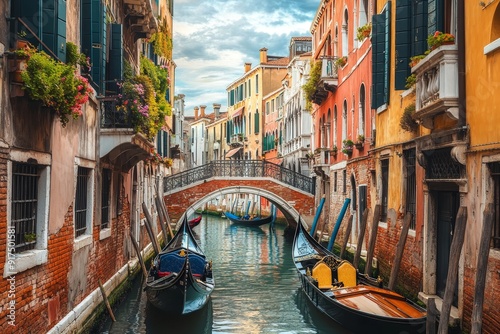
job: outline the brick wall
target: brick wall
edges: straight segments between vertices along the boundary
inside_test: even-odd
[[[74,237],[73,208],[69,207],[65,216],[62,228],[48,237],[48,262],[14,275],[15,283],[10,291],[11,281],[7,278],[0,279],[0,326],[2,333],[45,333],[66,315],[75,306],[94,290],[98,287],[98,280],[104,283],[116,273],[128,260],[128,242],[130,227],[129,217],[130,213],[128,200],[124,197],[122,214],[112,221],[111,227],[112,231],[111,236],[99,241],[99,227],[94,225],[93,234],[93,245],[85,246],[88,250],[87,268],[83,268],[87,279],[81,280],[87,284],[79,288],[78,293],[70,300],[72,286],[68,277],[68,272],[82,263],[73,263],[73,243]],[[5,245],[7,230],[6,207],[7,203],[6,158],[5,152],[0,152],[0,244]],[[15,326],[9,325],[9,305],[10,300],[15,300]],[[0,273],[4,270],[6,251],[5,247],[0,247]],[[15,292],[15,299],[8,296],[10,292]]]

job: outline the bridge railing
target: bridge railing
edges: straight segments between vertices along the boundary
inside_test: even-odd
[[[239,178],[250,177],[269,177],[303,191],[313,194],[315,193],[315,179],[301,174],[270,162],[258,160],[215,160],[204,165],[187,170],[164,178],[164,192],[168,192],[174,189],[184,187],[194,183],[202,181],[209,178],[220,177],[234,177]]]

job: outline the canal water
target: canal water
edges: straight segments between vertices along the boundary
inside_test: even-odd
[[[314,308],[300,288],[300,283],[291,258],[292,239],[284,237],[284,225],[277,225],[271,229],[269,225],[253,228],[231,224],[229,220],[213,216],[204,216],[201,223],[193,229],[195,236],[208,258],[212,260],[216,287],[212,294],[210,302],[201,310],[185,316],[173,316],[160,312],[147,302],[146,295],[143,291],[143,281],[141,276],[135,280],[132,289],[125,299],[114,311],[117,322],[107,321],[95,332],[112,334],[161,333],[190,334],[221,333],[253,334],[270,333],[310,333],[347,334],[348,332]]]

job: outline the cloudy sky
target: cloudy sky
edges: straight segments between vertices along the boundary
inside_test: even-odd
[[[174,0],[173,40],[174,46],[173,58],[177,66],[176,71],[175,94],[185,94],[185,115],[193,115],[194,106],[207,105],[207,114],[213,111],[212,103],[221,103],[221,112],[227,109],[227,98],[226,87],[244,74],[244,62],[250,62],[254,68],[259,63],[259,50],[264,47],[268,49],[268,55],[279,56],[288,56],[288,47],[291,37],[310,36],[309,30],[320,0]]]

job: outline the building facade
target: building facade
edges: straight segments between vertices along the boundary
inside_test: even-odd
[[[156,219],[154,200],[162,186],[156,176],[170,173],[166,160],[156,154],[157,132],[169,127],[170,106],[168,92],[173,90],[173,83],[168,81],[171,46],[154,52],[155,38],[170,41],[173,3],[169,1],[149,1],[139,6],[133,1],[1,1],[0,10],[10,19],[0,22],[3,67],[0,71],[0,136],[1,148],[0,167],[2,175],[0,191],[2,195],[0,229],[0,300],[4,306],[0,310],[0,327],[3,333],[72,331],[86,327],[88,318],[101,302],[100,281],[108,294],[124,281],[137,267],[137,256],[132,246],[131,237],[144,248],[151,243],[144,230],[142,203]],[[63,99],[51,88],[54,82],[67,88]],[[156,91],[159,99],[145,104],[144,96],[153,96]],[[147,106],[150,111],[142,118],[136,111]],[[131,87],[144,87],[150,83],[152,88],[132,91]],[[158,75],[158,82],[145,81],[154,74]],[[33,46],[26,48],[19,43],[25,40]],[[149,126],[145,120],[155,118],[154,126]],[[42,75],[44,79],[36,84],[37,77]],[[126,115],[136,117],[134,123]],[[79,313],[78,317],[73,316],[75,308]],[[138,104],[128,104],[136,98]]]

